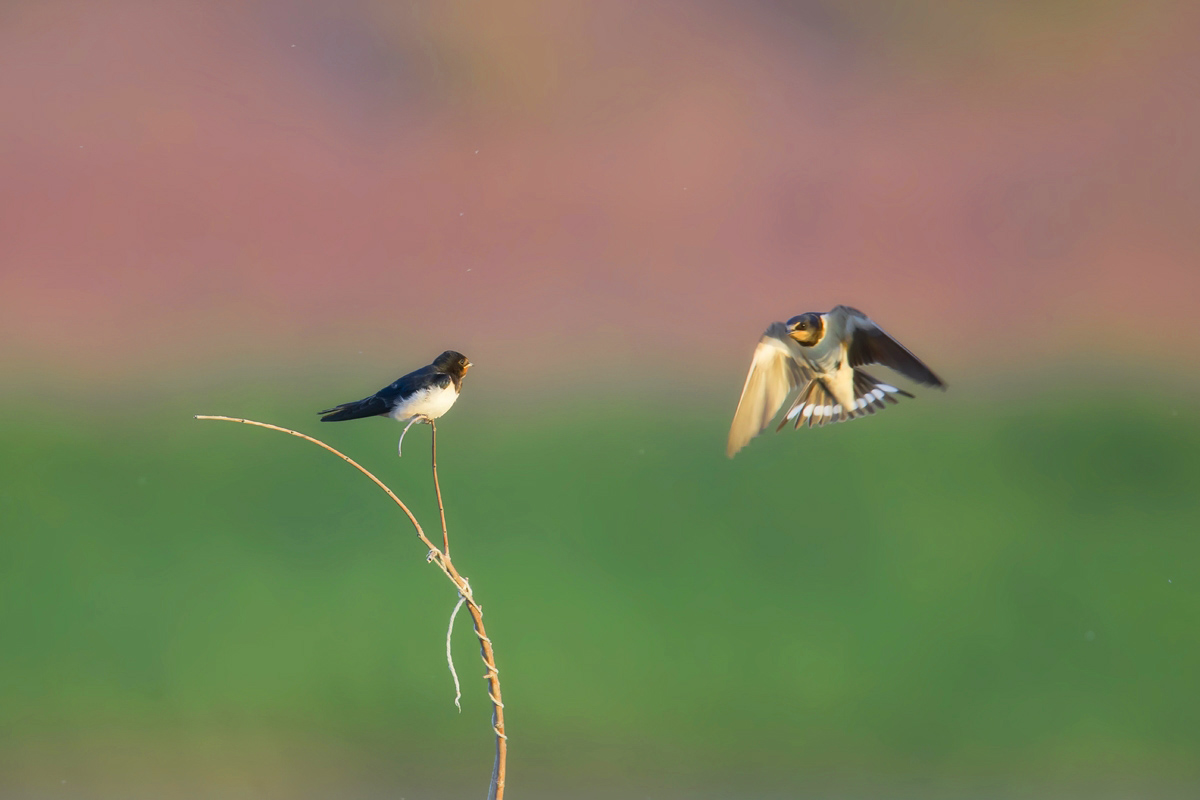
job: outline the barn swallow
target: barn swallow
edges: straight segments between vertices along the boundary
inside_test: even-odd
[[[768,425],[794,389],[802,387],[777,429],[794,419],[796,428],[805,423],[820,426],[874,413],[897,401],[897,395],[912,397],[910,393],[875,379],[859,367],[879,363],[922,385],[945,389],[945,384],[925,364],[860,311],[840,304],[827,313],[809,312],[769,326],[757,346],[731,426],[726,451],[730,458]]]
[[[407,424],[398,442],[398,453],[401,452],[403,437],[415,422],[429,422],[444,415],[455,403],[461,390],[463,378],[472,363],[465,356],[449,349],[437,357],[432,364],[409,373],[370,396],[361,400],[342,404],[320,412],[322,421],[342,421],[377,416],[387,416]]]

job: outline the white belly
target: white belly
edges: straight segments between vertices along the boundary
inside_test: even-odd
[[[854,371],[844,360],[841,367],[836,370],[822,376],[830,393],[838,403],[848,410],[853,410],[855,406],[855,396],[853,380]]]
[[[848,409],[854,408],[855,401],[853,384],[854,370],[849,366],[847,353],[841,343],[836,341],[827,346],[814,348],[815,352],[805,353],[808,365],[816,375],[820,377],[834,399]]]
[[[401,422],[406,422],[419,416],[431,419],[437,419],[448,411],[459,397],[452,384],[444,388],[435,388],[416,393],[393,409],[389,416]]]

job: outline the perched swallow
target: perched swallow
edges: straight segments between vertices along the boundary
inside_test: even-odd
[[[448,350],[437,357],[432,364],[409,373],[365,399],[339,405],[321,412],[323,421],[342,421],[377,416],[387,416],[407,424],[401,435],[398,447],[400,453],[404,436],[411,425],[417,422],[429,422],[444,415],[455,403],[461,390],[463,378],[472,363],[459,352]]]
[[[794,389],[802,387],[777,429],[794,419],[796,428],[805,423],[810,427],[865,416],[896,402],[896,395],[912,397],[908,392],[877,380],[859,368],[864,365],[882,364],[921,384],[944,389],[945,385],[926,365],[861,312],[840,304],[827,313],[808,312],[770,325],[755,349],[753,360],[731,425],[726,452],[730,458],[768,425]]]

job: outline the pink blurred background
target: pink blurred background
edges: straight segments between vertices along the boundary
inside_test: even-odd
[[[119,389],[132,376],[219,372],[230,365],[371,362],[381,383],[453,346],[506,385],[559,368],[581,380],[680,378],[736,393],[755,339],[770,320],[843,302],[861,307],[943,371],[1045,368],[1041,356],[1099,366],[1114,350],[1172,361],[1194,359],[1199,349],[1200,219],[1200,5],[1185,2],[1097,3],[670,2],[497,0],[493,2],[8,2],[0,18],[0,343],[8,376],[35,384],[66,380]]]

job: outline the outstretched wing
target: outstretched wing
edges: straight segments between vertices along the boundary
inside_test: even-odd
[[[915,382],[932,387],[945,388],[944,382],[927,366],[910,351],[885,332],[862,312],[840,304],[826,315],[836,326],[841,328],[848,345],[849,365],[855,367],[870,364],[880,364],[895,370]]]
[[[727,455],[731,457],[769,424],[791,392],[810,377],[808,370],[800,365],[791,354],[783,338],[787,334],[784,326],[776,321],[766,332],[757,346],[731,425],[727,446]]]

